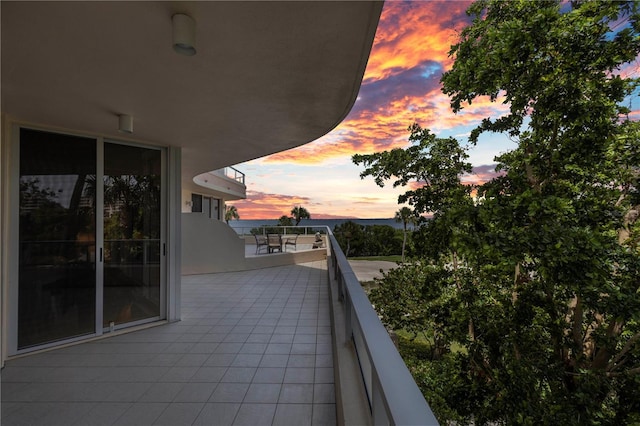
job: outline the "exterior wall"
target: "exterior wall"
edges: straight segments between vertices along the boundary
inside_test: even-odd
[[[182,213],[182,274],[199,274],[226,271],[243,270],[245,261],[245,245],[244,240],[240,239],[234,230],[222,221],[212,220],[201,214],[191,213]]]

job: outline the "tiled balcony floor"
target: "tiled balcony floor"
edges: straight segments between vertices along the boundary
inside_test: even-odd
[[[2,372],[2,425],[172,425],[335,425],[335,399],[326,261],[244,272],[186,276],[182,280],[182,321],[8,361]]]

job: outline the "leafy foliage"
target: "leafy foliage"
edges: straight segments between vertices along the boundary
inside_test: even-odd
[[[440,139],[417,125],[411,126],[411,148],[354,157],[354,162],[367,166],[361,177],[372,176],[379,185],[394,178],[394,186],[422,183],[399,198],[399,203],[409,203],[416,215],[431,212],[434,217],[412,236],[419,254],[410,264],[387,273],[370,296],[387,326],[429,336],[431,348],[407,362],[441,421],[520,424],[627,424],[640,421],[640,252],[639,197],[640,123],[621,120],[628,110],[620,104],[638,86],[638,79],[626,79],[614,74],[621,64],[634,60],[640,52],[639,6],[637,2],[544,2],[480,0],[469,8],[474,23],[461,32],[459,43],[451,47],[456,63],[443,77],[443,91],[450,96],[452,109],[457,112],[484,94],[494,100],[504,97],[510,112],[496,120],[486,119],[470,135],[472,145],[484,131],[509,133],[518,147],[496,158],[501,175],[476,188],[462,184],[460,178],[470,171],[466,151],[453,139]]]
[[[401,253],[403,239],[402,232],[388,225],[371,225],[363,226],[352,221],[348,221],[340,225],[336,225],[333,232],[341,248],[347,257],[352,256],[362,257],[363,256],[387,256]]]
[[[156,213],[159,209],[161,196],[160,185],[160,175],[122,175],[120,176],[107,176],[104,180],[104,201],[108,214],[105,219],[105,238],[110,240],[121,239],[132,239],[159,238],[158,233],[160,229],[160,216]]]
[[[227,205],[226,207],[225,205],[225,222],[228,224],[230,220],[239,220],[240,216],[236,206],[231,205]]]
[[[277,226],[293,226],[293,223],[292,218],[285,215],[282,215],[278,220]]]
[[[301,220],[304,219],[311,219],[311,215],[307,209],[301,206],[295,206],[291,211],[292,216],[295,221],[295,226],[298,226]]]

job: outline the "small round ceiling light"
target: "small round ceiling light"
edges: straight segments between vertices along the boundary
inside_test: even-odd
[[[194,20],[189,16],[185,14],[176,14],[172,16],[172,25],[173,47],[176,52],[186,56],[192,56],[196,54],[195,42],[196,40],[196,25]]]

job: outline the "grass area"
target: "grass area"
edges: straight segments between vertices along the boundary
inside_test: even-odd
[[[432,345],[432,340],[428,339],[426,333],[420,333],[416,336],[413,334],[401,329],[402,330],[395,330],[395,333],[401,338],[407,341],[413,341],[420,344],[427,345]]]
[[[401,344],[401,350],[404,344],[404,350],[410,352],[414,356],[417,354],[423,355],[430,352],[433,341],[431,337],[425,333],[421,333],[414,337],[414,334],[403,330],[395,330]],[[456,352],[467,353],[467,349],[458,343],[453,341],[449,349],[452,352]]]
[[[413,362],[419,362],[423,360],[431,360],[432,352],[431,344],[424,338],[419,337],[414,340],[406,336],[409,333],[397,333],[399,350],[406,363],[408,358]]]
[[[363,261],[382,261],[397,262],[401,262],[402,260],[402,256],[400,255],[393,255],[389,256],[373,256],[353,257],[349,257],[348,260]]]

